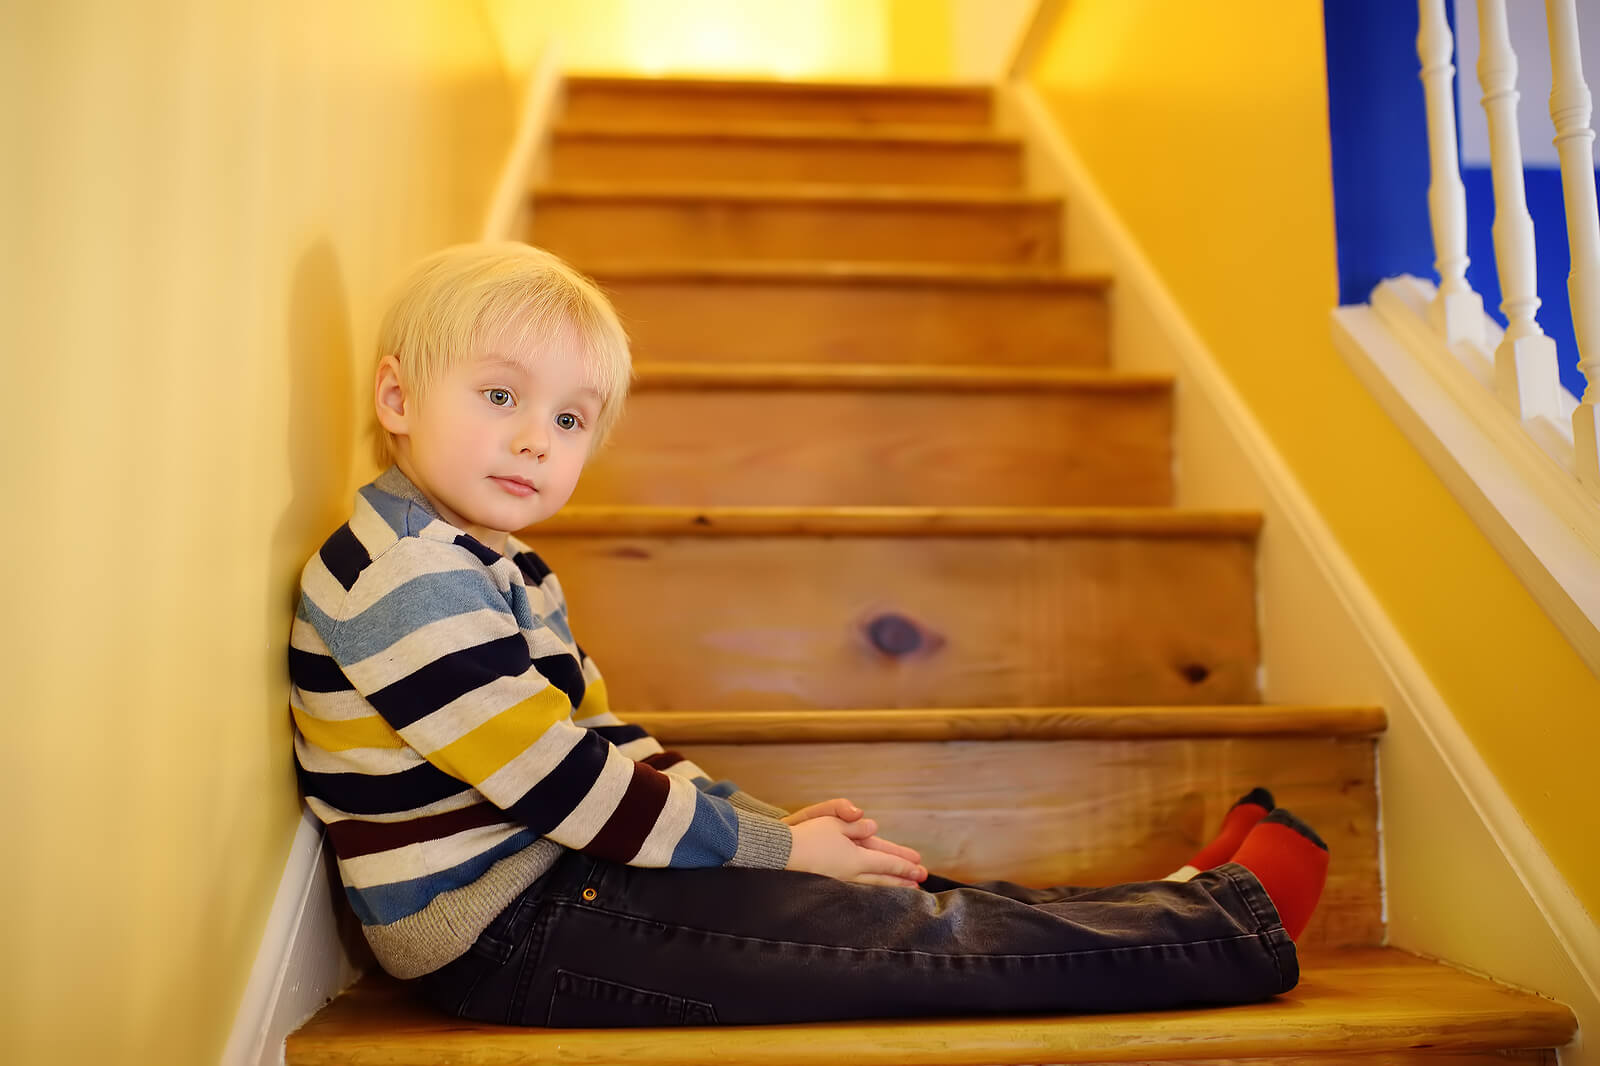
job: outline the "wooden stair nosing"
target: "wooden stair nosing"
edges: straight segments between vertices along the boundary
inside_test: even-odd
[[[607,181],[545,182],[529,192],[536,205],[564,202],[601,203],[705,203],[709,202],[774,203],[793,205],[862,205],[881,210],[903,207],[914,208],[935,207],[946,210],[1008,208],[1058,208],[1061,198],[1022,191],[961,187],[866,185],[839,186],[823,184],[714,182],[646,183]]]
[[[1357,1053],[1497,1051],[1560,1047],[1576,1033],[1576,1018],[1565,1006],[1388,948],[1359,948],[1316,953],[1302,960],[1302,983],[1290,993],[1256,1004],[1103,1015],[1017,1016],[869,1021],[691,1029],[544,1030],[488,1025],[446,1017],[418,1004],[402,984],[378,975],[365,978],[287,1039],[287,1066],[430,1066],[547,1061],[597,1066],[621,1062],[658,1066],[701,1066],[709,1062],[736,1062],[749,1066],[815,1066],[817,1062],[848,1061],[854,1066],[1026,1066],[1038,1063],[1093,1063],[1282,1058]]]
[[[1054,267],[973,263],[935,263],[801,260],[685,261],[592,262],[584,265],[585,274],[602,283],[665,283],[697,281],[753,285],[788,282],[800,284],[833,284],[844,286],[1013,287],[1102,292],[1113,286],[1110,275],[1091,273],[1065,273]]]
[[[961,708],[749,711],[745,710],[632,712],[627,718],[664,742],[678,744],[731,744],[936,741],[1177,739],[1229,737],[1374,736],[1386,730],[1386,713],[1378,706],[1234,705],[1230,706]]]
[[[1074,392],[1127,394],[1170,392],[1175,380],[1172,374],[1118,372],[1092,368],[833,363],[720,363],[648,362],[637,364],[635,390],[808,389],[885,390],[931,392]]]
[[[653,91],[704,91],[714,93],[766,92],[782,95],[824,97],[836,95],[888,95],[915,96],[956,100],[991,100],[993,91],[989,84],[979,83],[895,81],[884,82],[844,79],[808,79],[804,81],[748,78],[722,78],[706,76],[674,76],[643,78],[634,75],[600,73],[572,73],[564,79],[569,89],[637,90],[644,96]]]
[[[1262,526],[1261,513],[1187,510],[1162,507],[790,507],[573,505],[524,532],[526,539],[536,540],[567,536],[751,536],[1032,537],[1045,536],[1256,539]]]
[[[970,147],[1008,153],[1022,151],[1020,139],[987,129],[956,126],[943,127],[909,124],[902,126],[877,125],[870,127],[817,123],[729,121],[713,128],[694,124],[676,125],[630,121],[566,120],[555,123],[551,134],[560,141],[648,140],[657,141],[775,142],[784,145],[845,144],[932,147]]]

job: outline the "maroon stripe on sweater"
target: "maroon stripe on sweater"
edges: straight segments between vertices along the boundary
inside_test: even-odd
[[[329,833],[337,854],[345,859],[392,850],[419,842],[442,838],[464,830],[509,822],[506,813],[490,803],[479,803],[474,805],[436,815],[398,822],[373,822],[351,819],[329,823]]]
[[[627,863],[635,857],[663,810],[669,793],[670,783],[664,775],[640,763],[634,763],[632,776],[622,799],[609,819],[588,845],[580,849],[588,854],[620,863]]]
[[[672,766],[686,760],[679,752],[669,750],[649,756],[638,761],[659,771],[665,771]]]

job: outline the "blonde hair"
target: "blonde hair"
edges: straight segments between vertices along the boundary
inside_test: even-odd
[[[607,298],[594,283],[548,251],[517,242],[459,244],[433,254],[419,262],[398,289],[379,329],[376,361],[396,356],[406,388],[420,401],[433,381],[495,344],[535,350],[559,337],[575,344],[589,384],[600,393],[603,405],[593,427],[592,450],[601,447],[620,416],[633,374],[627,336]],[[376,444],[380,464],[393,460],[393,441],[389,433],[378,426]]]

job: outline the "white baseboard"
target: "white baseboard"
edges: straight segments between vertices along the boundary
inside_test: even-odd
[[[1066,194],[1072,218],[1067,224],[1075,267],[1110,270],[1115,277],[1113,346],[1119,363],[1135,369],[1165,369],[1178,375],[1182,502],[1192,505],[1260,506],[1265,512],[1260,581],[1265,693],[1269,701],[1379,700],[1388,709],[1392,727],[1381,743],[1386,913],[1392,943],[1558,998],[1573,1008],[1583,1027],[1600,1027],[1600,933],[1456,720],[1447,705],[1204,342],[1067,140],[1035,89],[1015,83],[1001,87],[1009,118],[1028,141],[1034,177],[1042,189]],[[1417,841],[1410,822],[1436,818],[1446,807],[1462,820],[1437,864],[1419,863],[1394,843]],[[1451,793],[1412,803],[1407,790],[1426,776],[1431,787]],[[1560,1053],[1567,1066],[1584,1062],[1581,1039]],[[1498,895],[1479,894],[1485,884],[1498,885]],[[1391,767],[1407,767],[1410,779],[1393,775]]]
[[[221,1061],[224,1066],[283,1066],[285,1039],[328,1001],[355,982],[361,971],[344,951],[337,930],[332,890],[322,862],[323,826],[304,808],[243,998]]]

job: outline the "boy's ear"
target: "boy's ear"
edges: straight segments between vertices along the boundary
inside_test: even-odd
[[[398,360],[393,356],[386,356],[378,365],[375,376],[374,391],[375,410],[380,426],[392,435],[408,435],[410,418],[414,413],[415,405],[403,381]]]

